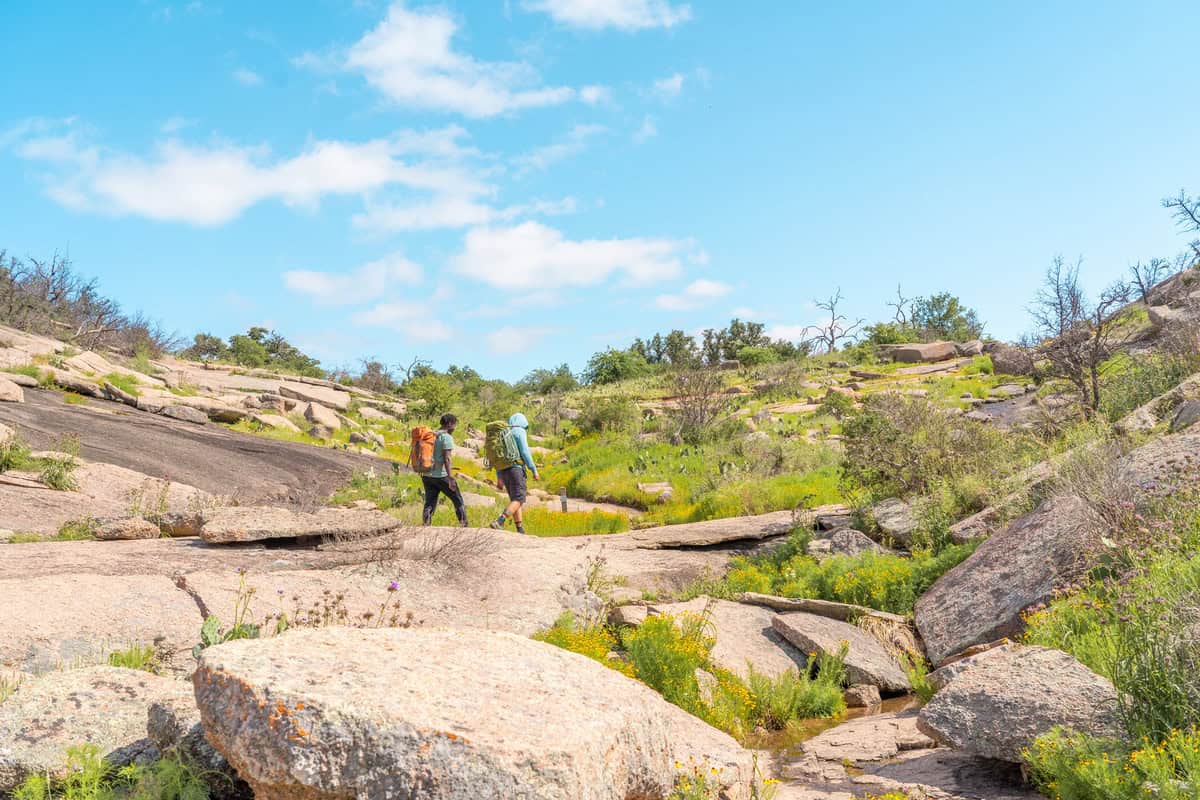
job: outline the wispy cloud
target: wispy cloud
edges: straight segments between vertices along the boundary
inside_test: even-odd
[[[652,28],[670,28],[687,21],[691,18],[690,6],[683,4],[673,4],[665,0],[526,0],[523,5],[526,9],[547,13],[557,22],[572,27],[595,30],[613,28],[628,31],[634,31]]]
[[[445,341],[452,337],[453,332],[449,326],[434,315],[434,306],[430,303],[396,301],[381,303],[369,309],[352,315],[351,320],[352,324],[362,327],[382,327],[401,333],[413,340],[427,342]]]
[[[251,87],[261,86],[263,83],[263,78],[257,73],[245,67],[239,67],[232,71],[233,79],[244,86]]]
[[[546,338],[556,333],[555,328],[530,326],[506,326],[486,334],[485,341],[490,351],[495,354],[502,355],[511,355],[529,351]]]
[[[685,78],[683,74],[677,72],[669,76],[653,82],[652,89],[655,94],[664,99],[670,99],[678,96],[681,92],[684,86]]]
[[[452,260],[452,267],[458,273],[498,288],[510,290],[555,289],[599,284],[613,277],[620,277],[626,284],[645,285],[676,277],[683,272],[682,259],[696,249],[694,242],[643,238],[570,240],[557,230],[537,222],[525,222],[512,227],[487,227],[470,230],[465,238],[463,250]]]
[[[728,294],[733,289],[728,284],[708,279],[699,279],[689,284],[678,294],[664,294],[657,297],[654,303],[661,309],[671,311],[691,310],[703,307]]]
[[[544,171],[554,164],[567,159],[584,151],[592,140],[606,131],[605,127],[592,124],[577,124],[572,127],[562,139],[551,144],[536,148],[513,159],[517,174],[521,176],[536,171]]]
[[[522,61],[481,61],[453,47],[459,24],[447,10],[435,8],[410,9],[400,0],[391,4],[385,19],[344,52],[322,55],[308,52],[293,61],[299,65],[323,69],[347,70],[361,74],[368,83],[396,104],[416,108],[460,113],[470,117],[484,118],[528,108],[558,105],[574,99],[581,94],[571,87],[543,85],[533,67]],[[585,101],[594,102],[598,98],[596,87],[588,87]]]
[[[50,131],[44,124],[24,127],[25,134],[16,137],[12,146],[19,157],[48,164],[54,169],[47,179],[47,194],[68,207],[116,215],[131,214],[158,220],[178,221],[199,225],[219,225],[232,220],[257,203],[276,198],[293,207],[314,207],[324,195],[360,195],[395,186],[436,195],[475,196],[490,192],[492,188],[444,154],[461,154],[461,128],[453,127],[432,131],[402,131],[390,137],[361,142],[313,141],[297,156],[273,159],[267,147],[248,147],[226,142],[192,145],[172,137],[158,143],[149,157],[106,149],[91,142],[77,126],[66,125]]]
[[[393,254],[366,264],[348,273],[301,270],[288,271],[283,274],[284,284],[289,290],[306,295],[316,304],[336,306],[367,303],[376,299],[397,283],[416,284],[422,280],[422,269],[399,254]]]
[[[653,117],[649,116],[645,116],[640,126],[634,132],[632,138],[635,143],[641,144],[658,135],[658,131],[656,123]]]

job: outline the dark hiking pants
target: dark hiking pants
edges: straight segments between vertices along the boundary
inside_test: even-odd
[[[446,477],[436,477],[422,476],[424,495],[423,524],[430,525],[441,494],[445,494],[450,500],[453,506],[460,525],[467,526],[467,517],[464,499],[455,481]]]

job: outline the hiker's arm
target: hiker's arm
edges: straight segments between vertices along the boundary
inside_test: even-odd
[[[444,466],[447,477],[452,477],[453,471],[452,459],[451,454],[452,448],[448,448],[443,451]]]
[[[518,428],[516,437],[520,456],[522,460],[532,473],[535,479],[540,477],[528,444],[527,433],[524,429]]]

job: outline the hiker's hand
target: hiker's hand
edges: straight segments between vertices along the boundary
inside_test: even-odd
[[[536,481],[540,481],[541,479],[540,474],[536,472],[534,472],[532,476],[532,480]]]

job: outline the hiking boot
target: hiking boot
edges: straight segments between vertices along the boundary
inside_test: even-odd
[[[492,529],[503,529],[505,524],[504,520],[497,519],[490,523],[489,526]]]
[[[526,534],[526,532],[523,526],[519,525],[515,527],[518,534]]]

